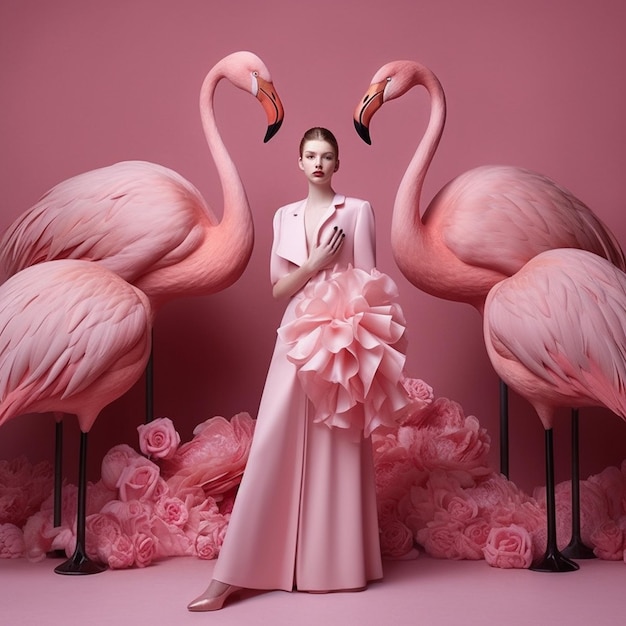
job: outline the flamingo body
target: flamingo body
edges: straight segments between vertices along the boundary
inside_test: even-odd
[[[552,428],[555,410],[560,407],[605,406],[626,420],[626,274],[604,259],[587,251],[562,249],[548,251],[533,258],[518,273],[494,286],[486,300],[483,322],[485,344],[493,367],[505,382],[533,405],[546,429]]]
[[[127,391],[142,375],[150,353],[151,310],[149,300],[142,292],[107,269],[86,261],[57,260],[24,269],[0,286],[0,425],[12,418],[30,412],[52,412],[76,414],[82,432],[88,432],[102,409]]]
[[[423,85],[431,95],[431,115],[426,131],[399,186],[394,205],[391,239],[395,261],[406,278],[419,289],[440,298],[469,303],[481,311],[489,289],[504,278],[512,275],[534,256],[548,249],[559,248],[585,249],[605,257],[621,269],[626,269],[626,259],[614,236],[586,205],[549,178],[522,168],[509,166],[483,166],[469,171],[452,180],[437,193],[424,213],[420,216],[420,197],[425,177],[442,135],[446,116],[445,94],[436,76],[427,67],[412,61],[395,61],[384,66],[374,75],[370,88],[355,110],[355,125],[360,135],[369,143],[369,124],[374,113],[385,103],[406,93],[414,86]]]
[[[0,272],[5,278],[32,264],[63,258],[82,259],[99,263],[136,285],[149,296],[155,307],[172,298],[188,295],[205,295],[222,290],[237,280],[247,266],[254,242],[253,224],[247,197],[237,170],[222,141],[214,118],[213,99],[217,85],[224,77],[236,86],[253,94],[263,105],[268,117],[267,141],[280,127],[283,117],[282,105],[273,87],[268,70],[257,56],[249,52],[237,52],[224,58],[211,69],[203,83],[200,96],[201,117],[207,144],[216,164],[223,192],[223,216],[218,219],[195,187],[176,172],[156,164],[140,161],[129,161],[86,172],[64,181],[53,188],[9,227],[0,241]]]
[[[557,408],[568,407],[577,408],[581,406],[605,406],[626,420],[626,275],[608,261],[590,252],[574,249],[556,249],[539,254],[528,262],[519,272],[495,285],[486,298],[483,319],[485,344],[492,364],[501,379],[532,404],[545,428],[547,544],[544,556],[532,565],[532,569],[548,572],[564,572],[578,570],[578,565],[568,557],[589,558],[589,551],[580,538],[579,518],[575,524],[578,498],[574,498],[578,476],[572,486],[573,500],[573,539],[562,554],[557,547],[554,459],[552,426]]]

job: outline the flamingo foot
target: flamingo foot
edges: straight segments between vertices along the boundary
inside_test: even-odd
[[[562,550],[562,554],[565,558],[572,559],[592,559],[596,558],[592,548],[588,546],[578,537],[573,536],[568,545]]]
[[[87,575],[99,573],[106,570],[107,566],[96,562],[88,558],[81,546],[77,545],[76,549],[72,557],[55,568],[55,573],[66,575]]]
[[[542,558],[532,563],[530,569],[534,571],[545,572],[564,572],[575,571],[579,569],[578,564],[566,557],[558,550],[552,550],[548,549]]]

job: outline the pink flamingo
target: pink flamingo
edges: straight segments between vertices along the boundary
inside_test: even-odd
[[[431,112],[426,131],[400,183],[394,203],[391,237],[393,252],[398,267],[409,281],[421,290],[440,298],[468,303],[482,313],[485,298],[493,285],[516,272],[531,258],[543,251],[556,248],[576,248],[588,250],[606,258],[622,270],[626,270],[626,259],[615,237],[585,204],[547,177],[521,168],[509,166],[484,166],[473,169],[452,180],[437,193],[424,213],[420,216],[420,198],[425,177],[442,136],[446,117],[445,94],[437,77],[426,67],[414,61],[395,61],[382,66],[373,77],[369,89],[356,107],[354,118],[356,130],[365,142],[371,143],[369,125],[373,116],[385,103],[403,95],[415,86],[422,85],[431,97]],[[501,386],[501,472],[508,476],[508,417],[506,408],[506,387]]]
[[[221,139],[214,114],[213,99],[217,85],[224,77],[237,87],[254,95],[265,109],[268,123],[265,141],[269,141],[280,128],[284,115],[283,106],[273,86],[269,71],[257,56],[249,52],[236,52],[220,60],[206,75],[200,93],[200,113],[207,144],[215,162],[223,193],[222,219],[218,220],[196,188],[176,172],[157,164],[140,161],[129,161],[86,172],[62,182],[49,191],[30,209],[17,218],[4,233],[0,242],[0,279],[4,280],[24,268],[45,261],[64,258],[83,259],[98,263],[116,273],[145,292],[151,300],[154,311],[168,300],[185,295],[206,295],[217,292],[233,284],[241,275],[248,263],[254,243],[253,223],[247,196],[237,169]],[[146,422],[153,417],[152,362],[150,358],[146,375]],[[62,444],[62,425],[57,415],[57,443],[55,481],[60,484],[60,452]],[[57,495],[55,518],[58,522],[60,489],[54,488]]]
[[[483,326],[485,343],[490,360],[498,375],[532,404],[546,431],[546,472],[548,543],[544,557],[532,567],[541,571],[570,571],[579,567],[560,553],[556,544],[556,533],[552,430],[556,409],[562,407],[605,406],[626,420],[626,275],[606,260],[590,252],[573,249],[562,249],[544,252],[531,259],[519,272],[495,285],[489,293],[484,306]]]
[[[284,116],[282,104],[273,86],[269,72],[261,60],[251,52],[236,52],[222,59],[207,74],[200,92],[201,119],[207,144],[215,162],[223,193],[223,215],[219,221],[196,188],[176,172],[157,164],[140,161],[129,161],[86,172],[62,182],[46,193],[34,206],[19,217],[7,230],[0,241],[0,266],[5,278],[26,267],[45,261],[62,258],[82,259],[97,262],[146,292],[154,308],[173,298],[190,295],[207,295],[225,289],[239,278],[247,265],[253,247],[254,237],[253,223],[247,196],[237,169],[224,145],[217,127],[213,106],[214,93],[218,83],[225,78],[238,88],[252,93],[264,107],[268,120],[266,142],[279,130]]]
[[[0,425],[12,418],[26,413],[55,412],[76,414],[81,431],[76,549],[72,557],[56,568],[56,572],[64,574],[88,574],[102,571],[102,566],[88,559],[85,549],[86,474],[87,434],[103,408],[126,392],[140,378],[150,355],[152,311],[149,300],[145,294],[104,267],[86,261],[72,260],[57,260],[36,265],[22,270],[0,286]]]

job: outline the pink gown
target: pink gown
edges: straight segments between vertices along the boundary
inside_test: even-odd
[[[237,496],[226,536],[213,575],[214,579],[244,588],[321,591],[359,588],[382,576],[373,464],[370,438],[355,437],[352,431],[312,422],[313,409],[298,380],[296,366],[287,359],[288,346],[278,337],[270,365],[258,413],[254,437],[246,470]],[[375,267],[375,233],[373,212],[368,202],[337,195],[318,227],[318,241],[327,239],[334,225],[344,230],[346,237],[336,265],[342,269],[350,264],[368,271]],[[307,259],[304,213],[305,201],[279,208],[274,219],[274,240],[271,259],[272,283]],[[293,319],[297,301],[303,297],[301,290],[288,304],[281,326]],[[312,280],[322,280],[328,272],[324,271]]]

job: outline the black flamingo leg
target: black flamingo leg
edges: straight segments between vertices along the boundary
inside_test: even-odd
[[[59,419],[55,424],[55,443],[54,466],[53,503],[53,523],[54,527],[59,527],[62,522],[62,476],[63,454],[63,422]],[[64,554],[62,550],[54,550],[48,555],[57,558],[63,558]]]
[[[85,546],[86,497],[87,486],[86,475],[87,443],[87,433],[81,431],[80,442],[79,476],[77,511],[77,524],[76,547],[73,556],[69,559],[55,568],[55,572],[59,574],[74,575],[83,575],[99,573],[105,570],[106,566],[89,559],[86,553]]]
[[[547,540],[546,551],[542,558],[532,564],[530,570],[545,572],[561,572],[574,571],[579,569],[577,564],[564,556],[558,549],[557,543],[556,528],[555,482],[554,469],[553,433],[552,429],[545,429],[546,489],[547,529]]]
[[[579,413],[578,409],[572,409],[571,414],[571,441],[572,447],[571,458],[572,522],[572,537],[567,547],[562,551],[563,555],[571,559],[590,559],[595,558],[593,550],[583,542],[581,535],[580,500],[580,473],[579,450]]]
[[[508,430],[509,426],[508,411],[508,388],[505,382],[500,379],[499,384],[500,412],[500,473],[509,479],[509,434]]]

